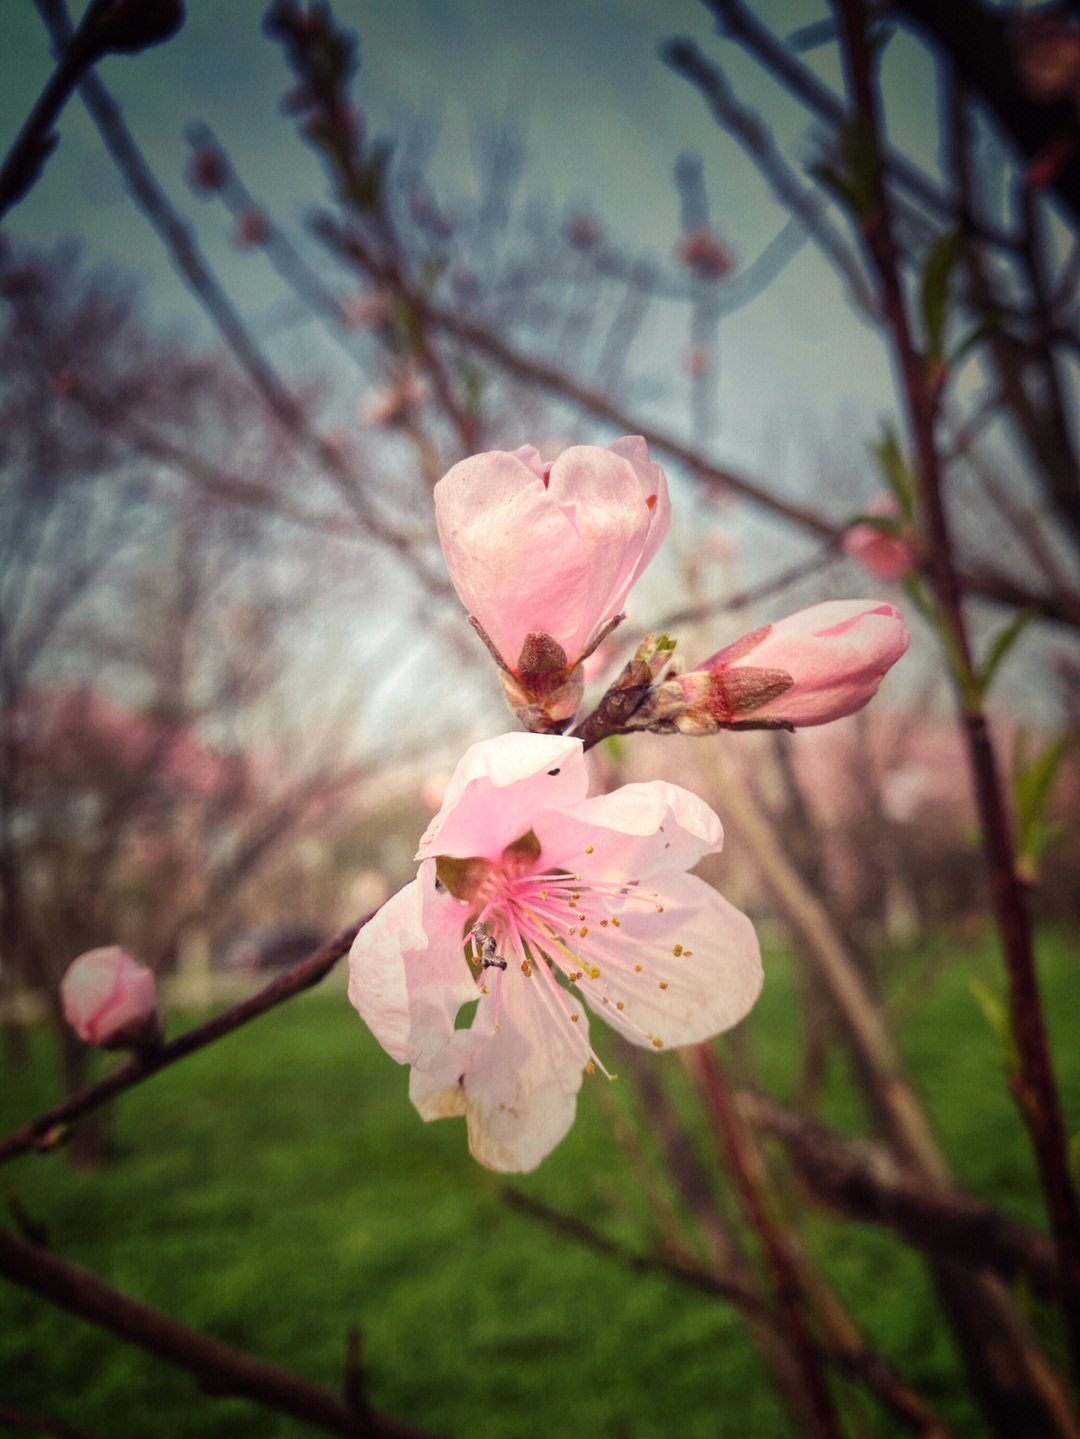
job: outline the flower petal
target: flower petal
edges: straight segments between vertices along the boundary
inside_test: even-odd
[[[434,860],[422,864],[417,878],[387,902],[358,934],[349,955],[349,999],[380,1043],[397,1062],[419,1063],[446,1044],[459,1007],[476,997],[476,987],[463,954],[461,908],[450,896],[436,894]]]
[[[440,812],[432,820],[420,841],[417,858],[438,855],[497,859],[505,847],[531,829],[537,811],[571,805],[584,798],[589,785],[581,741],[563,736],[513,732],[474,744],[461,759],[447,787]]]
[[[410,1097],[425,1121],[465,1113],[471,1150],[478,1162],[500,1172],[526,1172],[536,1167],[572,1126],[587,1053],[587,1025],[579,1003],[569,1003],[582,1016],[575,1030],[554,1020],[540,988],[545,982],[538,973],[530,980],[505,984],[495,1025],[496,1002],[494,993],[482,997],[470,1031],[455,1031],[449,1044],[425,1070],[414,1066],[410,1081]]]
[[[698,797],[677,786],[658,780],[628,784],[610,794],[586,799],[563,813],[536,815],[533,826],[541,843],[544,867],[563,867],[586,880],[595,877],[610,879],[643,879],[657,871],[689,868],[707,854],[721,850],[722,830],[716,814]]]
[[[590,918],[587,939],[575,938],[578,954],[600,971],[596,979],[585,973],[575,982],[595,1012],[635,1043],[665,1047],[697,1043],[733,1026],[749,1012],[760,992],[763,977],[759,947],[751,920],[698,877],[680,873],[655,875],[649,883],[606,905],[606,914],[618,918],[618,929]]]

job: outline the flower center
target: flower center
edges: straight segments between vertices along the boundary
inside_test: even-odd
[[[660,1049],[663,1042],[638,1025],[626,1011],[627,1003],[640,999],[647,988],[690,990],[693,976],[672,980],[668,962],[658,983],[648,977],[649,959],[662,953],[679,960],[692,960],[692,951],[670,941],[671,931],[659,894],[635,880],[616,882],[587,880],[564,869],[543,869],[538,839],[532,830],[504,850],[499,859],[438,860],[438,877],[468,908],[464,948],[482,994],[494,993],[496,1026],[504,997],[504,985],[536,984],[538,1000],[581,1052],[587,1069],[603,1068],[588,1041],[578,994],[585,996],[596,1011],[616,1010],[618,1026]],[[668,937],[644,940],[640,936],[642,917]],[[624,921],[640,934],[632,940],[621,932]]]

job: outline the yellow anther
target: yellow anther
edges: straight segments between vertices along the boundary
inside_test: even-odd
[[[635,974],[642,972],[642,965],[637,963],[634,967]]]
[[[579,1014],[575,1012],[570,1014],[570,1018],[572,1022],[577,1022],[579,1018]]]
[[[594,851],[594,846],[590,845],[585,846],[584,852],[587,854],[592,854]]]
[[[530,960],[526,959],[521,962],[521,972],[526,978],[531,977],[532,971]]]
[[[661,981],[658,986],[660,990],[665,990],[669,987],[668,982]]]
[[[596,1066],[591,1060],[586,1063],[585,1069],[586,1073],[590,1074],[595,1073]]]
[[[624,1003],[621,1001],[617,1001],[616,1006],[617,1010],[622,1011],[624,1008]]]
[[[582,925],[580,932],[580,937],[586,937],[588,933],[588,930],[586,926]]]
[[[661,1050],[664,1046],[662,1040],[658,1038],[654,1038],[652,1041],[654,1047]]]
[[[621,923],[618,918],[612,917],[611,923],[615,927],[621,927]]]
[[[601,971],[598,966],[586,966],[586,972],[591,980],[599,980]]]
[[[672,951],[674,956],[678,957],[683,954],[683,948],[681,944],[675,944]]]

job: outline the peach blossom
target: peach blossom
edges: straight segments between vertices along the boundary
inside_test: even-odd
[[[590,799],[582,742],[565,736],[512,733],[477,744],[467,751],[451,778],[443,804],[419,843],[419,874],[360,931],[350,954],[350,999],[388,1054],[411,1067],[410,1095],[424,1120],[465,1115],[471,1152],[485,1166],[502,1171],[530,1171],[560,1140],[573,1122],[583,1072],[602,1067],[589,1043],[586,1004],[633,1043],[656,1048],[700,1042],[738,1022],[753,1005],[763,981],[757,940],[749,920],[688,869],[722,844],[720,820],[696,795],[661,781],[638,783]],[[469,1028],[454,1027],[460,1008],[478,1000]]]
[[[458,463],[437,483],[434,493],[439,534],[455,589],[510,671],[521,677],[531,666],[526,641],[551,641],[561,649],[569,672],[621,611],[629,590],[658,549],[670,521],[670,505],[664,473],[650,458],[642,437],[624,437],[608,448],[581,446],[567,448],[554,462],[545,465],[535,447],[480,454]]]

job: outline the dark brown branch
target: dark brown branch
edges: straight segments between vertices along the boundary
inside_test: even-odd
[[[1058,1254],[1063,1304],[1075,1377],[1080,1381],[1080,1205],[1069,1173],[1067,1136],[1051,1057],[1035,963],[1027,895],[1017,873],[1009,819],[980,697],[971,680],[974,673],[944,497],[935,433],[939,392],[915,347],[909,326],[887,195],[877,173],[871,209],[860,218],[864,240],[877,269],[919,474],[924,530],[931,550],[931,579],[940,613],[949,631],[962,673],[957,675],[961,721],[969,755],[995,913],[1009,980],[1009,1006],[1019,1065],[1010,1083],[1032,1140]],[[860,0],[837,0],[846,72],[854,103],[876,136],[880,131],[874,63],[865,29],[865,13]]]
[[[49,1146],[61,1128],[120,1093],[255,1018],[321,981],[350,947],[359,929],[371,916],[369,915],[268,983],[259,991],[148,1053],[132,1058],[104,1079],[77,1094],[0,1140],[0,1162],[26,1151]]]
[[[689,1260],[662,1253],[642,1253],[623,1244],[573,1215],[556,1210],[517,1189],[503,1187],[499,1195],[509,1207],[586,1246],[615,1260],[633,1272],[664,1274],[702,1292],[730,1302],[745,1312],[775,1324],[775,1317],[759,1293],[736,1274],[722,1275]]]
[[[93,0],[62,52],[55,71],[24,124],[0,170],[0,217],[18,201],[34,183],[56,142],[51,130],[58,114],[91,66],[109,51],[130,51],[166,40],[180,27],[185,14],[180,0],[165,0],[155,5],[144,5],[140,15],[136,6],[116,4],[113,0]]]
[[[742,1125],[733,1105],[725,1077],[707,1045],[697,1046],[686,1053],[687,1066],[698,1084],[710,1115],[725,1167],[735,1187],[748,1220],[761,1244],[777,1296],[784,1329],[798,1363],[811,1408],[814,1432],[826,1439],[842,1439],[841,1423],[821,1363],[820,1351],[812,1342],[802,1312],[803,1293],[785,1234],[773,1219],[753,1175]]]
[[[847,1139],[760,1096],[742,1093],[736,1097],[738,1111],[754,1128],[779,1140],[812,1198],[855,1220],[888,1226],[915,1248],[979,1269],[991,1268],[1010,1284],[1020,1279],[1038,1296],[1056,1303],[1061,1293],[1052,1243],[1044,1236],[957,1189],[901,1166],[892,1153],[878,1142]]]
[[[61,1439],[103,1439],[100,1435],[69,1424],[62,1420],[29,1413],[14,1408],[6,1404],[0,1403],[0,1425],[8,1425],[31,1432],[53,1435]]]
[[[1009,32],[1018,19],[1016,7],[1001,8],[974,0],[950,0],[947,5],[935,0],[893,0],[884,8],[918,31],[946,56],[967,88],[973,90],[1027,163],[1037,160],[1064,137],[1067,143],[1049,186],[1069,211],[1074,222],[1080,221],[1080,146],[1076,143],[1077,119],[1072,96],[1060,95],[1045,98],[1027,91],[1017,57],[1017,38]]]
[[[170,1316],[116,1290],[90,1272],[4,1229],[0,1229],[0,1275],[72,1314],[89,1321],[194,1375],[208,1394],[242,1397],[329,1433],[373,1439],[431,1439],[424,1432],[368,1408],[358,1413],[341,1395],[182,1324]]]
[[[738,42],[799,101],[834,130],[840,130],[847,118],[841,101],[770,32],[741,0],[703,0],[716,19],[718,29]],[[956,206],[952,197],[937,186],[901,153],[885,148],[881,159],[889,177],[909,192],[912,197],[950,226],[957,222]],[[987,242],[1009,249],[1018,248],[1018,239],[998,227],[972,222],[976,234]]]

